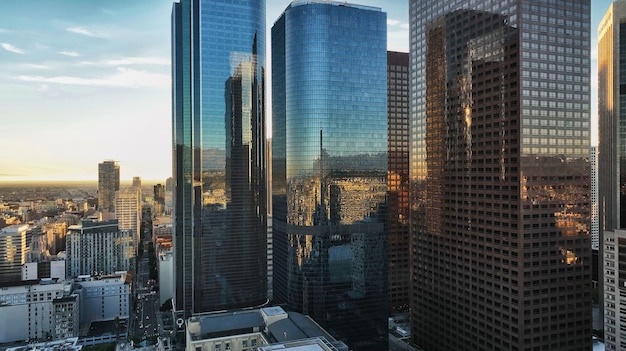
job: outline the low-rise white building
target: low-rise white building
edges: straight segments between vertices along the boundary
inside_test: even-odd
[[[22,340],[45,340],[58,337],[75,336],[77,331],[75,322],[71,325],[66,325],[67,329],[61,328],[62,322],[68,320],[75,311],[56,310],[55,301],[69,295],[70,289],[70,284],[65,282],[58,282],[48,279],[40,281],[24,281],[0,284],[0,343],[14,342]]]
[[[80,321],[81,325],[97,321],[114,320],[117,316],[121,319],[125,319],[129,318],[130,308],[130,277],[124,272],[118,272],[108,276],[97,277],[83,276],[77,278],[76,283],[79,288],[73,291],[80,296]]]

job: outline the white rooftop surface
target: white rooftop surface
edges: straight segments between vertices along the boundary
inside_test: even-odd
[[[302,345],[290,347],[291,346],[285,346],[281,344],[282,345],[274,345],[267,347],[259,348],[259,350],[266,351],[281,350],[302,351],[326,351],[326,349],[322,348],[319,344]]]

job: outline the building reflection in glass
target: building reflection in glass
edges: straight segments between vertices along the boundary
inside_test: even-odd
[[[386,15],[378,8],[324,1],[292,2],[274,25],[272,31],[273,117],[273,188],[274,300],[310,316],[337,338],[343,340],[354,350],[387,350],[387,322],[388,308],[386,242],[387,150],[387,86]]]
[[[182,0],[174,4],[172,16],[174,171],[175,188],[174,193],[174,241],[176,280],[175,308],[186,316],[195,313],[235,308],[258,306],[267,302],[266,264],[267,260],[266,239],[267,214],[264,95],[265,1],[255,0],[231,1]]]

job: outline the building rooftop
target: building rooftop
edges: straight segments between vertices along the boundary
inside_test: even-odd
[[[70,338],[41,343],[30,344],[11,348],[7,348],[6,351],[80,351],[83,346],[78,344],[78,339],[79,338],[75,337]]]
[[[258,309],[198,315],[194,316],[187,321],[187,332],[192,341],[208,340],[214,338],[244,334],[257,330],[262,333],[264,338],[270,342],[279,343],[283,346],[289,344],[289,349],[301,351],[337,350],[341,351],[349,349],[343,342],[337,341],[319,325],[309,317],[296,312],[285,312],[281,307],[275,306]],[[263,348],[264,351],[274,350],[271,348]],[[266,347],[275,347],[275,345],[263,346]],[[317,340],[313,342],[309,340]]]
[[[211,316],[210,318],[202,318],[200,321],[200,333],[205,334],[219,333],[230,330],[236,330],[248,328],[260,327],[264,326],[264,321],[258,311],[243,311],[241,312],[234,312],[227,314]]]
[[[287,8],[294,7],[309,4],[324,4],[337,6],[341,6],[352,7],[354,8],[374,11],[382,11],[382,9],[378,7],[369,6],[349,3],[346,1],[320,0],[293,0]]]
[[[284,350],[299,351],[340,351],[343,349],[339,349],[332,345],[329,341],[324,338],[310,338],[308,339],[298,340],[281,343],[277,343],[265,346],[261,346],[256,350],[260,351]]]

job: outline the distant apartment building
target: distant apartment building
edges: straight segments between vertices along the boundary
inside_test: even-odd
[[[130,281],[131,277],[124,272],[115,272],[114,274],[96,277],[84,276],[79,277],[75,280],[79,287],[73,291],[80,296],[80,321],[81,325],[97,321],[102,321],[113,320],[117,317],[121,319],[128,319],[130,314]]]
[[[115,194],[120,188],[120,169],[119,162],[108,160],[98,164],[98,209],[102,211],[107,211],[113,213],[115,212]]]
[[[54,221],[56,222],[46,223],[42,225],[42,232],[46,235],[47,239],[47,247],[50,255],[55,255],[59,252],[65,250],[65,236],[67,231],[68,223],[64,221]]]
[[[132,231],[132,236],[136,247],[140,241],[140,235],[141,237],[140,229],[142,212],[140,196],[141,196],[141,189],[134,186],[129,188],[118,191],[116,195],[115,215],[118,221],[119,229],[122,230],[128,230]]]
[[[98,221],[84,219],[81,223],[69,227],[66,237],[66,276],[71,279],[81,275],[99,274],[104,275],[119,271],[127,271],[130,267],[130,261],[134,256],[134,245],[132,231],[119,229],[118,220]]]
[[[153,187],[154,195],[153,193],[154,205],[154,214],[156,215],[160,215],[164,214],[165,208],[165,188],[162,184],[158,184]]]
[[[53,280],[30,280],[10,283],[0,283],[0,343],[4,343],[34,339],[42,339],[59,338],[78,335],[78,320],[77,316],[78,306],[76,302],[76,297],[70,294],[70,283],[62,282],[57,282]]]
[[[15,224],[0,229],[0,282],[19,281],[21,277],[21,267],[27,260],[27,256],[29,251],[29,247],[27,241],[27,233],[30,227],[26,224]]]

